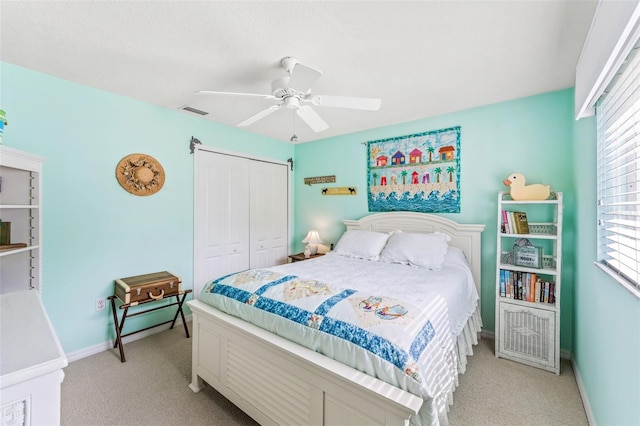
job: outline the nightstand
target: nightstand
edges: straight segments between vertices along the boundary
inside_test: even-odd
[[[309,258],[305,257],[304,253],[296,253],[298,254],[289,255],[288,257],[290,258],[292,263],[294,262],[307,260],[319,257],[324,255],[324,253],[318,253],[314,255],[310,255],[310,257]]]

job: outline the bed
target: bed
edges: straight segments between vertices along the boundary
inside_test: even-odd
[[[345,220],[347,231],[333,253],[311,260],[254,271],[246,271],[224,277],[213,277],[197,300],[187,302],[193,314],[192,389],[196,393],[207,383],[262,425],[409,425],[447,425],[447,410],[452,401],[458,374],[462,373],[480,331],[481,235],[484,225],[460,224],[440,216],[408,212],[374,213],[359,220]],[[315,331],[313,327],[285,320],[285,325],[259,323],[275,316],[273,311],[254,311],[242,294],[258,293],[264,296],[282,286],[300,282],[330,283],[326,302],[332,300],[331,309],[341,316],[340,306],[353,304],[353,311],[391,333],[392,348],[403,355],[401,343],[395,341],[391,320],[408,312],[401,303],[392,303],[368,313],[370,302],[374,304],[381,299],[372,298],[356,281],[369,281],[374,287],[387,270],[401,275],[399,281],[412,285],[413,275],[424,273],[425,268],[384,262],[382,258],[368,259],[342,255],[347,235],[383,234],[392,236],[384,243],[385,250],[392,246],[390,238],[414,236],[442,235],[448,240],[442,268],[425,265],[435,285],[424,291],[439,309],[427,315],[416,329],[416,341],[424,342],[413,362],[392,366],[393,362],[379,357],[365,358],[370,338],[358,345],[325,350],[316,346],[318,339],[343,340]],[[452,272],[472,286],[461,293],[445,283]],[[406,304],[413,315],[413,305],[422,306],[421,296],[417,295]],[[393,297],[403,294],[399,288],[394,288]],[[301,345],[312,341],[313,350]],[[346,294],[343,298],[335,302],[336,294]],[[363,264],[369,269],[358,276]],[[249,282],[247,277],[257,278],[257,282]],[[452,302],[458,299],[465,301],[459,304]],[[354,275],[340,276],[353,271]],[[240,295],[236,301],[231,295]]]

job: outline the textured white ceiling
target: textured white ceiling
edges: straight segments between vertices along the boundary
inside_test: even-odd
[[[311,91],[316,94],[382,98],[382,107],[376,112],[324,107],[313,107],[331,127],[315,134],[297,118],[294,133],[304,142],[403,122],[574,86],[575,67],[596,6],[596,1],[373,1],[55,1],[1,1],[0,60],[174,110],[186,104],[210,113],[203,118],[233,126],[275,102],[254,98],[195,95],[197,90],[208,90],[270,94],[271,80],[287,75],[280,65],[281,58],[294,55],[304,64],[324,72]],[[294,131],[293,111],[284,108],[248,127],[249,131],[288,142]]]

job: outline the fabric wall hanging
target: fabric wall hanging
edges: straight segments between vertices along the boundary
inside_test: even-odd
[[[163,168],[159,162],[153,157],[146,154],[136,153],[123,157],[116,167],[116,177],[120,185],[128,192],[134,195],[141,196],[146,196],[154,194],[163,187],[165,179],[165,173]]]
[[[461,128],[458,126],[450,128],[368,142],[368,210],[374,212],[393,211],[407,211],[441,213],[460,213],[460,138]]]

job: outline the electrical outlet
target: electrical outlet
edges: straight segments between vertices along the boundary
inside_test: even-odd
[[[104,298],[97,298],[95,302],[95,307],[96,311],[101,311],[105,309],[106,305],[106,299]]]

